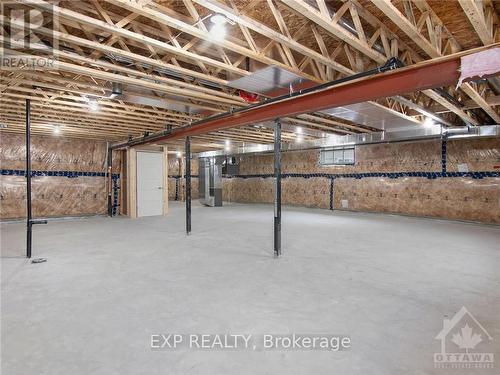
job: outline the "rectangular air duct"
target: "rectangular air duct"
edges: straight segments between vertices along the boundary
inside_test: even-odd
[[[254,72],[249,75],[228,82],[228,86],[247,91],[264,95],[274,90],[281,89],[289,90],[290,86],[294,86],[301,83],[305,80],[301,77],[284,69],[274,66],[270,66]]]
[[[199,158],[199,170],[198,174],[199,180],[199,198],[201,203],[207,206],[216,207],[222,206],[222,159],[220,158],[208,157],[210,158]]]

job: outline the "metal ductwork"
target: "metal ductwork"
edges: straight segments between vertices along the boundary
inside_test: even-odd
[[[207,206],[216,207],[222,206],[222,158],[208,157],[208,158],[199,158],[199,170],[198,174],[199,184],[199,199],[201,203]]]
[[[379,132],[338,136],[331,135],[325,138],[301,143],[283,143],[282,147],[282,151],[295,151],[326,148],[369,144],[414,141],[446,138],[450,139],[481,138],[485,137],[494,138],[500,138],[500,125],[487,125],[478,127],[465,127],[445,128],[440,126],[420,127],[413,129],[409,129],[390,132]],[[237,155],[248,154],[269,153],[274,150],[273,144],[254,144],[237,147],[234,147],[230,150],[207,151],[194,155],[200,158],[206,158],[225,157]]]
[[[123,95],[123,87],[122,83],[118,82],[112,82],[112,91],[110,97],[111,98],[116,98]]]
[[[122,95],[123,91],[123,88],[121,83],[117,82],[113,82],[112,85],[112,94],[117,95]]]
[[[383,97],[401,95],[409,92],[420,91],[455,84],[459,79],[463,82],[469,82],[477,76],[461,76],[460,68],[462,59],[466,56],[479,56],[486,51],[497,47],[493,45],[451,55],[400,69],[396,69],[399,65],[392,59],[382,66],[378,68],[307,89],[266,100],[266,101],[202,119],[185,126],[176,128],[167,134],[163,131],[149,136],[113,144],[111,148],[116,149],[146,144],[163,142],[210,132],[222,129],[268,121],[278,118],[298,115],[372,100]],[[487,78],[498,75],[500,72],[496,68],[482,77]],[[476,68],[483,69],[481,64]]]
[[[151,70],[157,73],[164,74],[170,77],[178,78],[183,80],[186,79],[190,82],[196,81],[204,85],[216,88],[221,89],[221,85],[207,80],[196,78],[190,77],[186,77],[185,74],[181,74],[173,70],[150,65],[145,63],[135,61],[132,59],[119,56],[112,54],[105,54],[105,57],[112,63],[116,62],[130,66],[135,65],[139,66],[147,70]],[[148,80],[155,83],[159,82],[154,79],[154,76]],[[72,48],[66,50],[73,52]],[[142,78],[146,81],[148,79]]]

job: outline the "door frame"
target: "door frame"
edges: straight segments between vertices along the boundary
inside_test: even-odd
[[[131,218],[137,218],[137,203],[137,152],[148,152],[161,153],[163,156],[163,174],[162,178],[163,196],[163,205],[162,210],[163,216],[168,215],[169,208],[168,197],[168,150],[167,146],[144,146],[142,147],[129,147],[126,152],[127,160],[127,216]]]

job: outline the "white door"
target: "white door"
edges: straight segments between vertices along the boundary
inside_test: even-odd
[[[137,213],[138,217],[159,215],[163,215],[163,166],[162,153],[148,152],[137,152]]]

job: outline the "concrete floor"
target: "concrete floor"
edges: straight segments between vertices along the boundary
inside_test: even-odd
[[[272,258],[272,207],[263,205],[232,205],[221,208],[208,208],[195,205],[193,209],[193,235],[184,235],[184,211],[181,205],[171,204],[171,216],[135,219],[102,217],[52,221],[48,226],[35,226],[34,255],[48,258],[48,263],[35,265],[14,256],[24,251],[24,223],[2,224],[2,284],[1,317],[2,375],[158,374],[456,374],[457,370],[433,369],[433,353],[439,350],[439,342],[434,338],[441,329],[444,315],[452,316],[463,306],[467,307],[493,336],[497,362],[496,370],[481,369],[462,373],[492,374],[500,368],[500,227],[385,215],[349,213],[287,207],[283,213],[283,258]],[[195,350],[155,351],[150,349],[150,335],[158,333],[235,333],[268,334],[315,333],[346,334],[352,338],[352,349],[340,352],[320,351],[208,351]]]

